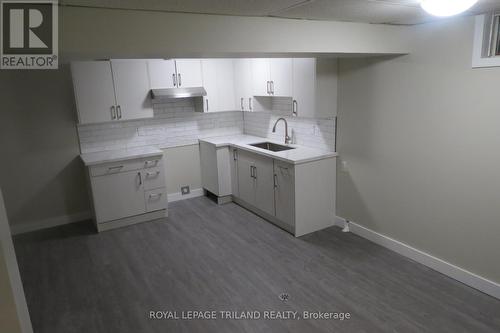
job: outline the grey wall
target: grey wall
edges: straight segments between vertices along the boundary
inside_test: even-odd
[[[0,185],[3,189],[8,216],[11,224],[26,223],[82,212],[89,210],[83,167],[78,157],[79,151],[75,120],[76,116],[71,80],[68,65],[58,70],[35,71],[31,70],[4,70],[0,72],[0,152],[2,161],[0,165]]]
[[[500,283],[500,266],[497,261],[500,248],[500,130],[500,106],[498,95],[500,84],[500,68],[471,69],[471,61],[474,18],[460,18],[455,20],[413,27],[410,37],[414,46],[411,55],[379,60],[340,60],[339,101],[339,149],[341,160],[347,161],[347,172],[338,171],[337,214],[371,229],[401,241],[465,269]]]

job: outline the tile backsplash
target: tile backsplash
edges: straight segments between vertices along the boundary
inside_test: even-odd
[[[193,99],[187,98],[166,103],[154,105],[154,118],[92,125],[78,125],[81,153],[87,153],[152,145],[161,148],[165,148],[193,144],[197,144],[199,138],[227,135],[238,135],[243,134],[243,115],[241,111],[210,113],[195,112]]]
[[[272,110],[264,112],[245,112],[237,111],[206,113],[195,112],[194,104],[192,99],[187,98],[154,105],[154,118],[120,122],[88,125],[78,125],[81,153],[87,153],[152,145],[161,148],[166,148],[193,144],[197,144],[199,138],[246,134],[270,138],[280,141],[284,141],[284,123],[279,123],[276,133],[272,133],[272,127],[277,118],[281,116],[285,117],[289,124],[289,131],[294,143],[314,148],[333,151],[335,147],[335,121],[331,119],[314,119],[291,117],[291,99],[283,98],[274,98],[272,104]]]

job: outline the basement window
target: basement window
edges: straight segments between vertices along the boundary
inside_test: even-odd
[[[475,19],[475,29],[473,51],[472,67],[493,67],[500,66],[500,12],[495,12],[490,14],[478,15]]]

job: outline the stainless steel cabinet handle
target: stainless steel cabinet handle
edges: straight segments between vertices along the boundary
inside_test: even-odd
[[[236,161],[237,161],[237,151],[235,148],[233,151],[233,160]]]
[[[122,165],[118,166],[108,167],[108,170],[111,171],[121,169],[125,166]]]
[[[155,166],[158,162],[158,160],[149,160],[144,162],[145,166],[145,167],[149,167],[149,165],[154,164]]]
[[[119,105],[116,107],[117,111],[117,118],[120,119],[122,118],[121,106]]]
[[[182,82],[181,81],[181,75],[179,72],[178,77],[178,87],[181,87]]]
[[[208,113],[209,109],[209,102],[207,97],[206,102],[206,110]]]
[[[298,104],[296,100],[293,100],[292,109],[292,114],[296,116],[298,115]]]
[[[115,120],[116,118],[115,106],[111,106],[111,116],[112,120]]]
[[[250,96],[249,100],[248,104],[249,102],[249,110],[252,111],[253,110],[252,107],[252,99]]]
[[[173,75],[172,73],[173,86],[176,87],[177,85],[175,72]]]
[[[271,94],[275,95],[274,94],[274,81],[270,81],[270,88]]]
[[[253,177],[253,166],[250,166],[250,175],[252,179]]]
[[[159,175],[160,173],[160,171],[155,171],[157,172],[150,172],[146,173],[146,177],[150,177]]]
[[[253,169],[254,167],[254,179],[257,179],[257,167],[254,166]]]
[[[154,198],[158,198],[162,196],[163,193],[158,193],[154,194],[150,194],[149,197],[150,199]]]
[[[142,186],[143,182],[142,181],[142,176],[140,172],[138,172],[139,180],[139,186]]]
[[[242,97],[241,96],[240,102],[241,110],[244,111],[244,107],[243,102],[244,98]]]
[[[278,188],[277,178],[277,174],[274,174],[273,179],[274,184],[274,188]]]

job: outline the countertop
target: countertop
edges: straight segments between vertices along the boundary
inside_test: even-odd
[[[323,159],[330,158],[337,156],[337,152],[333,152],[310,148],[294,144],[286,145],[295,148],[290,150],[275,152],[251,146],[250,144],[262,142],[271,142],[282,145],[284,143],[261,137],[246,135],[240,135],[236,136],[224,136],[201,139],[198,141],[209,143],[219,147],[230,146],[267,156],[276,159],[293,164],[301,164]]]
[[[163,151],[157,148],[147,146],[141,147],[128,149],[116,150],[99,152],[93,153],[81,154],[80,156],[85,165],[88,166],[132,159],[143,158],[161,155],[163,154]]]

